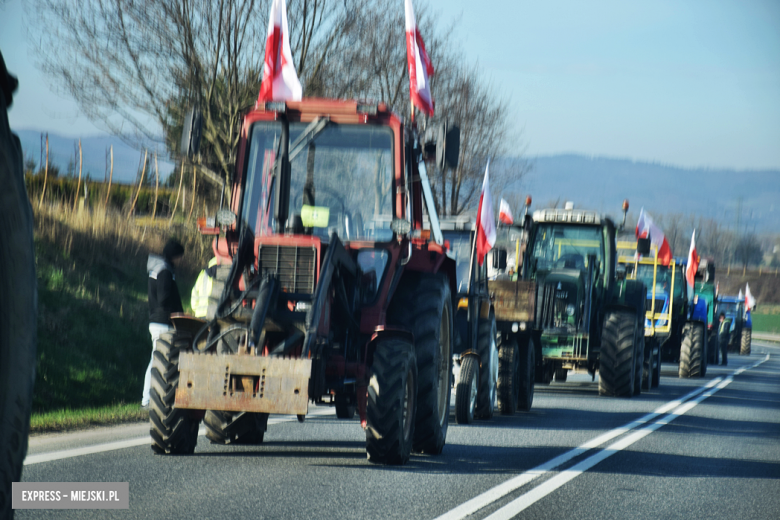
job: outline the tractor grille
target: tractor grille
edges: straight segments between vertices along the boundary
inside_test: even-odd
[[[577,288],[572,284],[554,282],[549,284],[539,285],[538,290],[537,301],[539,305],[537,309],[536,318],[537,328],[542,330],[559,329],[571,329],[575,328],[569,323],[566,307],[571,304],[576,308]]]
[[[654,311],[657,315],[658,314],[662,313],[664,305],[665,302],[663,298],[656,298],[655,301],[655,306]],[[646,311],[647,310],[649,312],[651,308],[652,303],[652,299],[648,298]]]
[[[316,274],[316,247],[283,246],[273,245],[260,245],[258,251],[259,270],[264,273],[273,273],[277,275],[281,286],[286,292],[295,293],[312,294],[314,290]]]

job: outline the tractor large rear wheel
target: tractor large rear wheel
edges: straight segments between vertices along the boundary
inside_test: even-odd
[[[498,391],[498,409],[502,415],[513,415],[517,408],[517,400],[519,393],[519,383],[520,375],[518,371],[520,354],[516,340],[513,338],[502,340],[499,350],[499,369],[497,389]]]
[[[599,366],[599,394],[606,396],[631,397],[634,390],[635,367],[636,341],[637,320],[635,314],[629,311],[609,311],[605,318],[601,344]]]
[[[750,355],[751,353],[752,333],[752,329],[747,328],[743,328],[741,336],[740,355]]]
[[[518,369],[519,377],[518,406],[518,411],[530,411],[532,406],[534,395],[535,371],[536,373],[535,360],[536,353],[534,343],[532,337],[529,337],[524,347],[521,351]]]
[[[233,444],[254,445],[261,444],[264,438],[264,434],[267,428],[268,413],[260,413],[214,411],[210,410],[205,413],[204,422],[207,437],[213,444]]]
[[[643,365],[645,344],[644,337],[643,328],[638,325],[637,332],[637,342],[638,346],[635,355],[635,365],[634,388],[634,395],[640,395],[642,390],[642,383]]]
[[[679,378],[703,377],[703,358],[705,354],[704,345],[704,325],[697,322],[690,322],[685,324],[683,331],[683,338],[680,349]]]
[[[487,319],[480,318],[478,331],[477,346],[480,357],[479,392],[478,390],[476,417],[480,419],[491,419],[497,407],[497,392],[499,368],[499,353],[497,343],[497,330],[494,313],[491,311]]]
[[[411,343],[399,339],[393,338],[379,341],[376,347],[372,365],[369,372],[369,383],[367,394],[366,448],[368,460],[373,463],[397,465],[405,464],[409,459],[412,446],[415,427],[415,416],[418,374],[414,349]]]
[[[150,420],[150,431],[152,442],[152,450],[159,454],[192,454],[197,443],[199,420],[194,418],[192,412],[174,407],[175,393],[179,380],[179,352],[190,349],[190,337],[178,335],[174,332],[168,332],[161,335],[156,344],[151,375],[151,385],[149,414]]]
[[[445,444],[449,418],[450,386],[452,367],[452,305],[448,279],[441,275],[411,274],[396,293],[389,316],[389,322],[410,329],[414,336],[417,368],[418,372],[416,421],[413,451],[439,455]]]
[[[0,480],[0,519],[12,515],[11,483],[21,481],[23,462],[27,452],[29,427],[35,376],[37,333],[37,290],[33,238],[33,216],[24,185],[22,151],[17,137],[9,132],[4,99],[0,94],[0,184],[3,188],[0,192]]]

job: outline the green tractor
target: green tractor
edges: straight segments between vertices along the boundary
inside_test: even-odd
[[[642,281],[626,279],[625,271],[617,270],[616,227],[612,220],[591,211],[575,209],[568,201],[563,209],[548,209],[536,211],[525,222],[527,245],[524,252],[521,279],[524,283],[518,285],[517,309],[526,309],[528,321],[518,321],[518,335],[535,347],[536,364],[535,381],[547,385],[554,377],[556,381],[564,382],[570,369],[585,369],[594,378],[599,371],[599,395],[630,397],[640,393],[644,354],[644,329],[646,289]],[[526,302],[518,295],[531,294]],[[623,204],[624,220],[628,205],[627,201]]]

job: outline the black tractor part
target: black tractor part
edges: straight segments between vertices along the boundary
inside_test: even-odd
[[[393,465],[403,465],[409,460],[416,424],[415,418],[416,400],[418,389],[418,374],[414,349],[412,343],[396,338],[389,338],[378,341],[370,370],[367,405],[366,444],[367,457],[370,462]]]
[[[208,410],[205,415],[204,422],[207,438],[214,444],[224,444],[257,445],[263,442],[269,414],[265,413],[233,412]]]
[[[518,372],[520,361],[520,352],[517,342],[514,338],[502,339],[499,349],[499,370],[497,387],[498,397],[498,406],[499,412],[503,415],[510,415],[514,414],[518,407],[518,403],[520,380],[520,375]]]
[[[494,312],[491,310],[487,319],[480,318],[478,328],[477,348],[480,358],[479,386],[475,416],[480,419],[492,419],[497,406],[497,388],[499,369],[499,354],[497,342],[497,329]]]
[[[631,397],[634,391],[635,365],[637,320],[636,313],[624,310],[613,310],[607,312],[605,317],[601,344],[599,366],[599,394],[604,396]]]
[[[705,329],[704,324],[697,322],[689,322],[684,325],[683,338],[680,349],[679,372],[679,378],[703,377],[705,372],[704,364],[705,362]]]
[[[478,390],[479,366],[479,359],[474,355],[467,355],[461,362],[461,366],[458,380],[456,383],[456,402],[455,406],[456,420],[457,424],[471,424],[474,419]]]
[[[150,405],[149,409],[151,444],[152,450],[158,454],[193,454],[197,443],[199,420],[193,417],[193,411],[175,408],[175,393],[179,380],[179,352],[191,349],[191,336],[168,332],[161,335],[155,346],[151,377]]]
[[[450,385],[452,366],[452,341],[453,335],[452,314],[452,304],[448,280],[444,275],[411,274],[400,286],[394,297],[388,320],[391,323],[410,328],[414,338],[418,376],[416,421],[413,451],[439,455],[444,447],[449,421]]]

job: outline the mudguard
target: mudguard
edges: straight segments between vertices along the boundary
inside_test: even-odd
[[[638,320],[644,324],[645,309],[647,294],[647,290],[643,282],[638,280],[620,280],[616,282],[614,291],[608,305],[609,308],[617,308],[628,309],[636,313]]]
[[[708,320],[708,308],[706,300],[700,297],[695,299],[696,301],[693,305],[691,316],[689,321],[695,321],[704,323],[706,327]]]

